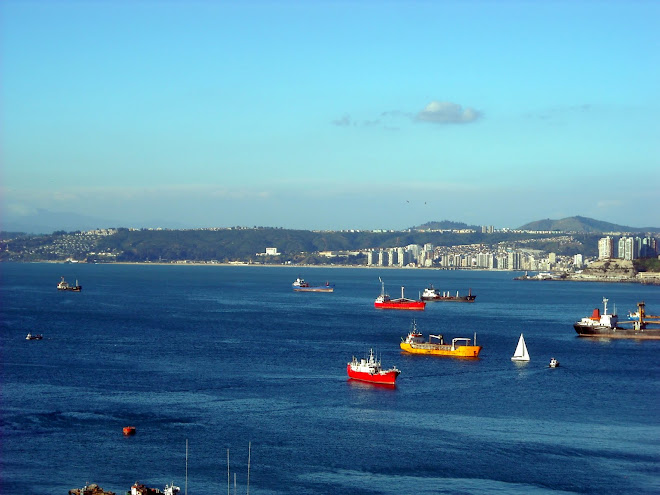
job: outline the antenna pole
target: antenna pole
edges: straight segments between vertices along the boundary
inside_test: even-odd
[[[186,456],[185,475],[185,495],[187,495],[188,475],[188,439],[186,439]]]
[[[249,495],[249,482],[250,468],[251,448],[251,440],[249,443],[248,459],[247,476],[247,490],[246,494]]]

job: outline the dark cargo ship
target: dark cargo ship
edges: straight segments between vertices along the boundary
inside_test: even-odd
[[[467,295],[460,296],[457,290],[456,295],[452,295],[449,291],[441,292],[433,287],[431,284],[430,287],[426,288],[421,296],[421,300],[426,301],[458,302],[464,302],[471,303],[475,301],[476,295],[473,295],[470,288]]]
[[[619,322],[616,312],[611,314],[607,312],[607,298],[603,298],[604,310],[602,315],[597,307],[590,317],[584,317],[573,325],[575,330],[580,337],[592,337],[611,338],[634,339],[660,339],[660,316],[646,315],[644,302],[638,303],[638,310],[633,321]]]

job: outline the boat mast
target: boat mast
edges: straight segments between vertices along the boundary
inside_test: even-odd
[[[227,495],[230,495],[230,472],[229,453],[229,447],[227,450]]]
[[[186,456],[185,475],[185,492],[184,490],[185,495],[187,495],[188,475],[188,439],[186,439]]]
[[[246,495],[249,495],[249,482],[250,468],[251,448],[251,440],[249,443],[248,458],[247,477],[247,488]]]

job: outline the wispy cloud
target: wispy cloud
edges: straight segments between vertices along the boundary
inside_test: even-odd
[[[482,113],[472,108],[462,106],[456,103],[448,102],[432,101],[422,110],[416,113],[402,110],[389,110],[381,112],[377,118],[358,120],[351,117],[348,113],[332,121],[333,125],[344,127],[372,127],[381,126],[385,129],[392,130],[398,130],[398,122],[404,121],[421,122],[425,122],[437,124],[464,124],[477,121],[482,115]]]
[[[421,111],[416,116],[417,121],[434,123],[439,124],[462,124],[474,122],[480,118],[481,113],[471,108],[464,108],[460,105],[455,103],[447,102],[432,101]]]
[[[340,118],[336,119],[332,121],[333,125],[344,127],[350,126],[353,123],[349,114],[345,114]]]
[[[561,119],[570,115],[581,114],[593,111],[594,110],[594,106],[590,104],[578,104],[574,105],[568,105],[549,107],[551,108],[540,109],[527,113],[525,117],[533,119],[546,120]]]

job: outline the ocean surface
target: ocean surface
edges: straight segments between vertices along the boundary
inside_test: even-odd
[[[514,273],[398,269],[52,264],[0,264],[1,411],[0,492],[6,495],[60,495],[91,482],[122,495],[137,481],[162,490],[166,483],[174,482],[189,494],[224,493],[228,486],[227,450],[231,493],[247,492],[248,445],[250,449],[249,491],[253,494],[615,494],[660,494],[660,341],[592,340],[577,337],[571,324],[601,306],[605,296],[623,318],[643,299],[649,314],[660,314],[660,287],[625,284],[513,281]],[[482,350],[479,360],[403,355],[398,345],[415,318],[422,333],[442,333],[446,339],[476,336]],[[431,282],[437,289],[477,294],[475,304],[429,303],[423,312],[375,310],[373,301],[381,289],[378,277],[382,277],[391,296],[398,297],[401,285],[414,298]],[[346,363],[355,355],[362,358],[373,347],[387,368],[395,364],[402,372],[394,389],[346,380]],[[312,283],[335,282],[335,293],[293,293],[291,283],[298,275]],[[522,366],[509,360],[523,332],[532,360]],[[56,291],[61,276],[84,287],[81,293]],[[122,426],[136,426],[136,436],[123,437]],[[44,334],[42,341],[25,341],[27,332]],[[561,362],[559,369],[547,367],[552,356]]]

